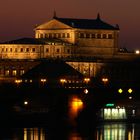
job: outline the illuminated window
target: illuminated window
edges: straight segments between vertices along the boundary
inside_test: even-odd
[[[70,53],[70,49],[67,49],[67,53]]]
[[[45,34],[44,37],[47,38],[48,38],[48,34]]]
[[[32,52],[35,52],[35,48],[32,48]]]
[[[46,52],[49,52],[49,48],[46,48]]]
[[[16,76],[17,75],[17,71],[15,70],[13,70],[12,73],[13,76]]]
[[[21,48],[20,51],[23,52],[23,48]]]
[[[29,52],[29,48],[26,48],[26,52]]]
[[[79,36],[79,38],[84,38],[84,33],[80,33]]]
[[[59,32],[58,34],[58,38],[61,38],[61,34]]]
[[[17,52],[17,48],[15,48],[15,52]]]
[[[70,38],[70,34],[68,32],[67,34],[67,38]]]
[[[65,38],[65,33],[62,33],[62,38]]]
[[[53,38],[56,38],[57,34],[55,32],[53,35]]]
[[[48,38],[52,38],[52,34],[50,32],[48,35]]]
[[[104,115],[103,116],[105,120],[110,119],[126,119],[126,112],[125,108],[118,108],[120,109],[116,108],[104,108],[104,114],[103,112]]]
[[[58,49],[56,49],[56,52],[59,53],[61,51]]]
[[[100,39],[101,39],[101,34],[97,34],[97,38]]]
[[[43,38],[43,34],[40,34],[40,38]]]
[[[10,72],[9,70],[5,70],[5,76],[9,76]]]
[[[103,37],[104,39],[107,38],[106,34],[103,34]]]
[[[93,38],[96,38],[96,35],[95,34],[91,34],[92,39]]]
[[[24,70],[20,70],[20,75],[22,75],[26,72]]]
[[[90,34],[86,34],[86,38],[90,38]]]
[[[108,34],[108,39],[112,39],[112,37],[113,39],[112,34]]]

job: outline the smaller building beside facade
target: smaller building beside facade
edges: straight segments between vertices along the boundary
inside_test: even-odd
[[[140,111],[139,107],[140,107],[139,101],[135,100],[137,99],[132,99],[132,96],[131,98],[129,97],[128,99],[122,100],[122,99],[116,102],[113,102],[105,104],[103,108],[99,111],[99,114],[100,120],[107,121],[127,121],[125,120],[130,121],[135,121],[139,120],[140,115]]]

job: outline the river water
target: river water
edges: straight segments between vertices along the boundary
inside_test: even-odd
[[[54,116],[57,115],[62,117],[62,115],[64,120],[68,121],[71,125],[70,126],[65,125],[64,121],[60,122],[58,121],[62,119],[55,120],[53,119],[49,119],[52,121],[47,124],[43,124],[44,122],[41,121],[42,124],[35,124],[31,122],[27,123],[22,122],[21,124],[16,124],[16,119],[14,120],[15,124],[10,122],[11,124],[7,123],[9,122],[4,122],[0,124],[0,140],[140,140],[140,123],[111,122],[101,123],[94,121],[93,122],[92,114],[88,114],[90,119],[91,120],[83,119],[86,116],[82,116],[82,118],[80,121],[80,126],[78,122],[78,125],[75,119],[84,108],[85,106],[84,102],[86,98],[79,96],[76,95],[78,94],[73,94],[69,96],[68,97],[63,95],[58,97],[55,95],[56,98],[52,97],[52,94],[46,96],[46,93],[44,97],[44,94],[41,99],[40,96],[36,96],[37,98],[33,98],[34,100],[29,101],[29,97],[24,101],[21,100],[21,104],[30,111],[43,111],[41,110],[37,110],[36,104],[37,105],[45,105],[40,108],[43,109],[42,108],[46,110],[49,108],[43,108],[47,106],[42,103],[44,98],[46,104],[47,101],[51,101],[50,104],[58,108],[63,108],[58,111],[57,113],[56,109],[54,114],[53,113],[53,118],[58,118]],[[64,117],[62,112],[60,116],[60,112],[64,109],[66,114],[65,113]],[[32,103],[31,109],[29,108],[31,103]],[[65,97],[68,100],[64,100]],[[30,97],[34,97],[36,95],[32,96]],[[25,102],[26,100],[26,104],[24,104]],[[39,120],[36,121],[40,122]],[[58,104],[55,103],[58,102]],[[17,122],[20,123],[20,121]]]
[[[61,129],[61,127],[57,126],[57,128],[51,128],[51,129],[47,127],[6,127],[0,128],[0,140],[140,140],[140,124],[136,123],[129,123],[131,124],[123,123],[103,123],[97,125],[94,130],[89,131],[88,132],[86,128],[80,131],[77,129]]]

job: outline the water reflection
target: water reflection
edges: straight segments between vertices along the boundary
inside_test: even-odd
[[[135,124],[117,123],[105,123],[107,124],[102,124],[98,125],[94,131],[86,132],[85,131],[89,128],[83,128],[83,131],[79,131],[76,129],[73,130],[69,129],[68,130],[64,129],[59,129],[59,125],[57,129],[42,128],[17,128],[5,129],[1,129],[1,131],[0,140],[55,140],[59,139],[64,140],[88,140],[86,139],[95,140],[139,140],[140,138],[140,125],[139,123]]]
[[[140,127],[138,130],[138,127],[137,128],[136,130],[136,126],[137,126],[139,126],[140,126],[140,124],[132,124],[118,123],[114,124],[113,122],[113,124],[109,123],[110,124],[104,124],[98,127],[96,133],[96,139],[99,140],[133,140],[137,138],[139,138],[140,140]],[[137,131],[137,133],[134,132]]]
[[[24,140],[46,140],[46,138],[45,131],[43,129],[33,128],[24,128],[23,132],[24,130]]]
[[[76,96],[72,96],[70,97],[68,103],[69,101],[68,114],[69,120],[71,124],[71,125],[75,125],[76,123],[74,120],[76,119],[80,111],[83,111],[81,110],[85,107],[84,106],[82,99],[81,100],[78,96],[74,95]]]

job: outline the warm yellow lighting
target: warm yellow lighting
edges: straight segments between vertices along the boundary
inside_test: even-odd
[[[129,99],[131,100],[132,98],[130,95]]]
[[[135,54],[140,54],[140,51],[138,49],[137,51],[136,49]]]
[[[24,101],[24,105],[28,105],[28,102],[26,101]]]
[[[104,78],[106,77],[102,78],[102,82],[105,84],[108,83],[109,79],[108,81],[108,78]]]
[[[103,116],[105,120],[110,119],[126,119],[126,112],[125,108],[118,108],[120,109],[116,108],[104,108],[104,115]]]
[[[134,91],[131,89],[132,88],[128,89],[128,93],[130,93],[130,94]]]
[[[32,80],[30,78],[30,83],[32,83]]]
[[[72,102],[72,108],[77,110],[78,109],[82,108],[83,107],[83,103],[81,99],[75,98],[74,98]]]
[[[123,91],[121,88],[117,90],[119,91],[118,92],[121,94]]]
[[[66,83],[67,82],[66,79],[60,79],[61,84],[62,83]]]
[[[68,115],[70,119],[72,122],[71,121],[72,124],[75,123],[75,119],[76,119],[80,111],[84,108],[84,104],[82,100],[78,97],[76,96],[72,96],[70,100],[69,101],[69,110],[68,108],[69,115]]]
[[[84,78],[84,82],[86,82],[86,83],[90,82],[90,78]]]
[[[18,80],[15,80],[16,85],[17,84],[22,83],[22,80],[20,79],[16,79]]]
[[[44,83],[45,81],[46,83],[46,79],[41,79],[40,81]]]
[[[88,92],[88,89],[85,89],[84,92],[86,94],[88,94],[89,90]]]

